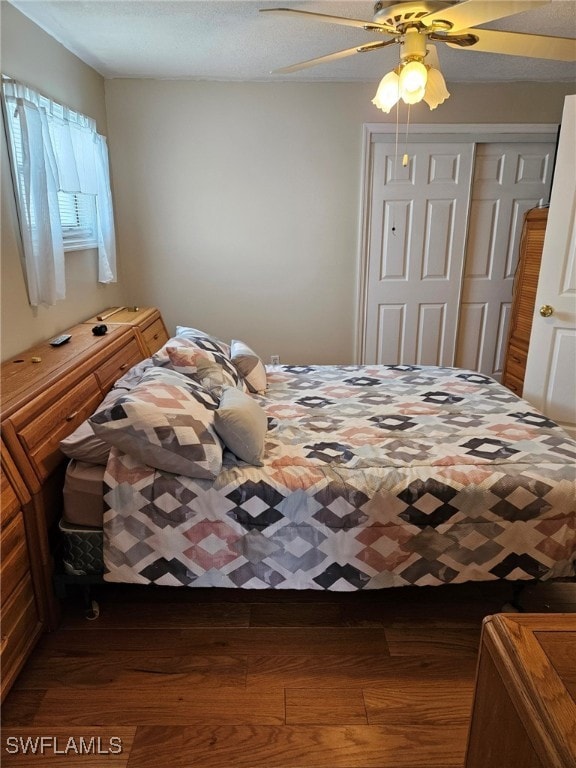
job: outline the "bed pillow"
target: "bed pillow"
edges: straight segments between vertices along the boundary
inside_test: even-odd
[[[111,446],[108,442],[96,435],[89,421],[85,420],[69,435],[60,442],[60,449],[66,457],[91,464],[106,466]],[[119,391],[111,390],[105,397],[95,412],[106,409],[118,399],[119,395],[126,392],[126,390]]]
[[[230,346],[216,337],[198,329],[184,326],[176,326],[176,337],[180,339],[184,339],[192,341],[195,343],[201,342],[211,347],[210,351],[219,351],[227,356],[230,356]]]
[[[95,434],[91,424],[88,419],[83,422],[69,435],[60,442],[60,449],[65,456],[71,459],[91,464],[106,466],[111,448],[110,444]],[[132,367],[126,374],[116,381],[113,387],[106,395],[94,412],[97,412],[106,408],[117,400],[120,394],[130,390],[140,382],[143,376],[151,368],[152,362],[149,358]]]
[[[230,387],[225,387],[221,399],[220,404],[214,415],[214,424],[216,431],[228,449],[241,460],[256,466],[262,466],[262,460],[267,429],[267,419],[265,411],[250,395],[236,388]]]
[[[197,348],[193,342],[185,338],[172,337],[158,350],[152,355],[153,364],[157,367],[165,366],[169,364],[169,357],[167,351],[167,347],[180,347]]]
[[[232,340],[231,345],[231,358],[232,362],[246,383],[249,391],[255,393],[262,394],[266,391],[267,385],[267,379],[265,367],[259,356],[247,345],[243,342],[238,340]]]
[[[199,367],[205,371],[207,363],[212,363],[212,366],[217,365],[221,368],[222,372],[223,383],[243,389],[243,380],[233,364],[226,356],[221,353],[193,346],[168,346],[166,350],[169,358],[169,364],[172,369],[193,379],[199,380]]]
[[[215,397],[220,400],[226,386],[237,387],[235,382],[219,363],[213,361],[205,358],[199,358],[197,362],[197,366],[196,380]]]
[[[129,392],[122,395],[108,407],[93,415],[89,420],[96,434],[109,443],[147,465],[164,471],[191,477],[211,479],[219,473],[222,465],[222,447],[214,426],[214,415],[217,405],[215,398],[197,383],[188,380],[185,387],[177,384],[172,371],[160,371],[169,375],[164,378],[156,370],[145,375],[139,385]]]

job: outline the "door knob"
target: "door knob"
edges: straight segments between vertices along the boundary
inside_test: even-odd
[[[546,318],[552,316],[554,310],[552,306],[545,304],[540,307],[539,312],[541,316]]]

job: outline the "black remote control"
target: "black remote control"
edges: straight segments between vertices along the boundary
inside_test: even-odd
[[[56,347],[60,346],[68,342],[71,338],[71,334],[64,334],[57,337],[50,341],[50,345]]]

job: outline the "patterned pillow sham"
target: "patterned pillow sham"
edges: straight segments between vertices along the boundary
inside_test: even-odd
[[[214,424],[216,431],[228,449],[238,458],[247,463],[257,466],[262,466],[262,461],[268,424],[265,411],[250,395],[236,388],[226,387],[223,392],[219,407],[215,413],[215,419]]]
[[[110,444],[95,434],[88,419],[83,422],[69,435],[60,442],[60,449],[65,456],[71,459],[91,464],[106,466],[111,448]],[[130,390],[139,383],[146,372],[151,370],[152,362],[149,358],[132,367],[128,372],[115,382],[113,389],[109,391],[97,408],[96,412],[107,408],[118,399],[119,395]]]
[[[239,340],[232,340],[231,345],[231,358],[232,362],[244,380],[249,391],[255,393],[262,394],[266,391],[267,385],[267,379],[265,367],[259,356],[246,344]]]
[[[198,329],[184,326],[176,326],[176,337],[180,339],[186,339],[194,342],[200,345],[203,343],[207,345],[211,345],[211,349],[208,351],[219,351],[223,354],[229,357],[230,355],[230,346],[216,337]]]
[[[95,434],[89,420],[85,420],[69,435],[61,441],[59,445],[60,449],[65,456],[71,459],[91,464],[106,466],[111,448],[110,444]],[[124,394],[126,390],[119,391],[111,390],[97,408],[96,413],[109,407],[117,400],[120,394]]]
[[[168,364],[173,370],[197,380],[202,380],[198,368],[205,369],[207,362],[218,365],[222,370],[222,384],[226,384],[243,389],[244,385],[242,378],[229,358],[219,352],[209,350],[192,345],[193,346],[167,346],[166,350],[169,360]]]
[[[134,389],[122,395],[109,407],[94,414],[89,420],[95,433],[104,440],[147,465],[160,470],[191,477],[211,479],[219,474],[222,464],[222,446],[214,428],[214,415],[217,405],[216,399],[196,382],[188,380],[184,387],[177,383],[176,372],[152,370],[148,372]]]

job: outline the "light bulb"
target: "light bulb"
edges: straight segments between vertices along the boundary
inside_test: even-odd
[[[399,76],[400,93],[403,100],[406,104],[415,104],[423,99],[425,91],[427,79],[427,68],[421,61],[413,60],[404,65]]]
[[[438,69],[431,67],[428,71],[428,77],[424,95],[424,100],[429,106],[432,111],[434,109],[443,102],[451,95],[447,90],[445,81],[443,75]]]
[[[389,113],[392,108],[398,101],[400,97],[399,78],[396,72],[392,71],[383,77],[379,85],[375,96],[372,103],[384,112]]]

